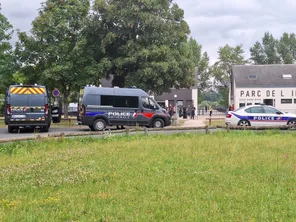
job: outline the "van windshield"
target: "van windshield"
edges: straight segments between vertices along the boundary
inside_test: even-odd
[[[43,95],[31,95],[33,94],[27,95],[15,94],[11,94],[10,96],[11,106],[44,106],[46,102],[45,100],[45,96]]]
[[[143,97],[141,98],[143,107],[147,109],[159,109],[159,106],[155,100],[149,97]]]

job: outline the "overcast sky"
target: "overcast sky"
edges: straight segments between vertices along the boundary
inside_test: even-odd
[[[239,44],[243,44],[247,57],[249,54],[249,48],[253,45],[255,41],[262,39],[264,32],[269,31],[276,37],[281,36],[283,32],[293,32],[296,28],[296,19],[294,15],[296,10],[296,0],[174,0],[185,11],[185,19],[189,25],[191,30],[191,35],[203,46],[203,50],[208,52],[212,61],[217,60],[217,51],[218,47],[227,44],[234,46]],[[30,29],[32,20],[37,16],[37,9],[40,8],[40,4],[44,0],[0,0],[2,7],[2,12],[9,20],[15,29],[19,29],[23,31],[29,31]]]

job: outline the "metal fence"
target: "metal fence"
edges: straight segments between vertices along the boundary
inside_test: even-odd
[[[226,111],[227,113],[226,108],[224,112],[224,110],[221,110],[213,109],[212,113],[213,117],[215,115],[226,115]],[[199,109],[198,108],[197,115],[208,115],[208,116],[210,115],[210,111],[205,109]]]

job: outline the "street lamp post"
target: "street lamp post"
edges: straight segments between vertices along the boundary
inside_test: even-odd
[[[174,115],[175,119],[175,126],[179,125],[178,124],[178,116],[177,101],[177,94],[174,95],[175,103],[175,117]]]

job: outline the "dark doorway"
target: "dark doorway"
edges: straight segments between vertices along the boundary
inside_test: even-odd
[[[274,106],[274,100],[272,99],[264,99],[263,102],[266,106],[267,105]]]

